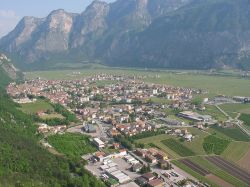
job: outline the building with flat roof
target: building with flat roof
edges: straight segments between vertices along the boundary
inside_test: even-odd
[[[99,148],[104,148],[105,147],[105,143],[98,138],[94,138],[93,143],[95,145]]]

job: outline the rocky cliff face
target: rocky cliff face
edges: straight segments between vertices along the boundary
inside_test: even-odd
[[[23,18],[13,31],[0,40],[0,48],[2,51],[12,55],[18,60],[23,68],[27,64],[32,64],[36,66],[48,65],[47,61],[55,63],[69,61],[72,63],[90,60],[100,60],[106,64],[118,66],[164,67],[177,68],[193,68],[204,69],[218,67],[226,67],[249,68],[250,50],[250,22],[247,18],[250,14],[250,4],[248,0],[132,0],[119,0],[110,4],[96,0],[81,14],[73,14],[60,10],[53,11],[48,17],[42,19],[30,17]]]
[[[21,77],[21,75],[20,71],[16,68],[15,67],[11,62],[12,61],[8,58],[7,57],[5,54],[0,54],[0,68],[2,68],[7,74],[11,79],[17,79],[20,75]]]

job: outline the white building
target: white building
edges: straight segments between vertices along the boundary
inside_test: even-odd
[[[98,138],[94,138],[93,143],[99,148],[104,148],[105,147],[105,143]]]

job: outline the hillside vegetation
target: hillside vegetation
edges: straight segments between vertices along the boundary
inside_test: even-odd
[[[0,143],[0,186],[54,186],[80,186],[89,187],[95,186],[98,187],[104,185],[98,181],[83,168],[83,164],[78,160],[71,160],[68,158],[55,156],[50,153],[39,145],[39,137],[35,135],[36,130],[31,117],[16,108],[16,104],[6,95],[4,88],[10,80],[4,71],[0,67]]]

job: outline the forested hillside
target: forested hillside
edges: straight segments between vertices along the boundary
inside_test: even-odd
[[[16,104],[6,95],[4,87],[7,85],[10,79],[4,71],[0,67],[0,186],[54,186],[71,186],[98,187],[104,185],[92,176],[83,168],[84,164],[80,161],[69,158],[60,157],[53,155],[39,145],[39,138],[36,134],[36,130],[31,117],[21,112],[20,110],[16,109]]]

